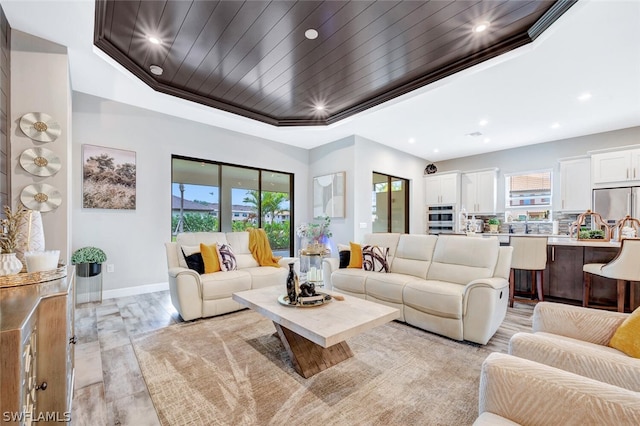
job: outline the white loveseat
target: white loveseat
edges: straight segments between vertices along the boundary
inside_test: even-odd
[[[325,259],[323,267],[326,285],[336,291],[395,307],[400,311],[400,320],[417,327],[458,340],[464,340],[484,344],[494,335],[506,315],[509,294],[508,281],[512,250],[511,246],[500,247],[497,238],[421,235],[389,233],[366,234],[362,245],[375,245],[389,248],[390,273],[368,271],[352,268],[338,269],[339,261],[335,258]]]
[[[285,289],[289,262],[293,262],[295,258],[284,258],[279,261],[281,267],[260,266],[249,250],[249,232],[215,233],[211,232],[179,233],[175,242],[165,243],[168,265],[168,273],[171,301],[177,311],[185,321],[203,317],[208,317],[244,309],[244,307],[231,299],[234,292],[276,285],[281,285]],[[233,250],[237,263],[237,270],[231,271],[210,273],[201,275],[194,270],[188,268],[183,253],[182,247],[199,247],[200,242],[209,245],[216,243],[229,244]]]

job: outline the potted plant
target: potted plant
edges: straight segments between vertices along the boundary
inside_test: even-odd
[[[498,228],[500,224],[500,223],[499,219],[495,218],[490,218],[488,221],[490,233],[491,232],[497,233],[498,232]]]
[[[0,221],[1,230],[0,237],[0,246],[1,250],[0,261],[0,276],[19,274],[23,267],[22,263],[16,256],[16,249],[18,241],[20,222],[28,210],[20,208],[14,213],[9,206],[4,206],[4,214],[5,218]]]
[[[85,277],[91,277],[100,274],[101,270],[101,264],[107,260],[106,255],[103,250],[95,247],[87,246],[89,247],[83,247],[77,250],[72,254],[71,263],[79,266],[76,268],[78,276]]]

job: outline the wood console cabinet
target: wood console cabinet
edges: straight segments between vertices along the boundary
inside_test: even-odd
[[[39,424],[69,423],[70,419],[74,365],[74,275],[72,267],[68,276],[64,278],[41,283],[0,289],[0,375],[2,382],[0,397],[0,413],[2,424],[29,425],[33,421]]]

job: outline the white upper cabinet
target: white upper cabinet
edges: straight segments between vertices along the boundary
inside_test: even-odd
[[[561,211],[570,211],[583,212],[591,208],[591,160],[587,157],[584,158],[560,160],[560,205],[556,208]]]
[[[625,150],[599,153],[591,155],[592,184],[626,183],[630,184],[640,181],[640,149]]]
[[[425,195],[426,205],[439,205],[443,204],[450,205],[455,205],[458,201],[459,174],[457,171],[452,173],[446,173],[430,175],[425,176]]]
[[[485,213],[494,214],[496,210],[497,186],[497,169],[491,169],[480,171],[463,173],[461,177],[461,207],[463,207],[470,213]]]

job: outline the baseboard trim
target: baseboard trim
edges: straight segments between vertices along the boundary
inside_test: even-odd
[[[149,293],[167,290],[169,290],[169,285],[167,281],[162,283],[150,284],[138,286],[122,288],[121,289],[105,290],[102,295],[103,300],[107,299],[123,297]]]

